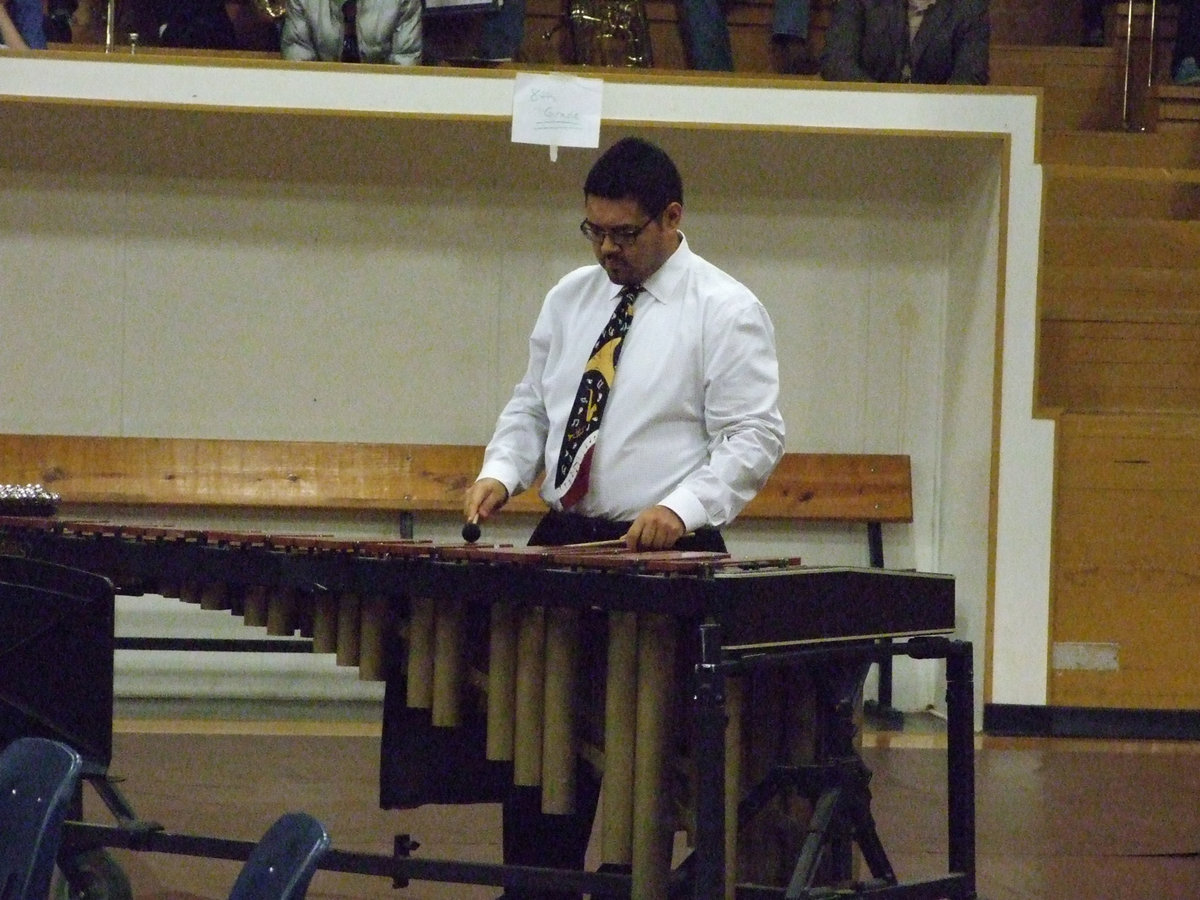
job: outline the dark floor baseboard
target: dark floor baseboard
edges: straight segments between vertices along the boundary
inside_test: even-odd
[[[1021,737],[1062,737],[1116,739],[1186,740],[1200,740],[1200,710],[1168,710],[1039,706],[1011,704],[984,704],[983,731],[987,735]]]

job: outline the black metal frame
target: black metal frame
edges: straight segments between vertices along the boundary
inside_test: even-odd
[[[905,641],[807,647],[779,652],[730,656],[722,651],[719,624],[704,625],[704,657],[697,670],[696,714],[700,719],[696,766],[700,773],[694,897],[712,900],[724,896],[724,727],[724,689],[726,677],[755,667],[806,665],[836,672],[824,685],[825,699],[837,712],[841,732],[830,755],[802,771],[780,774],[806,785],[817,802],[813,826],[787,889],[754,888],[752,892],[739,890],[738,897],[780,896],[802,900],[839,896],[971,899],[976,897],[975,872],[974,739],[973,712],[973,660],[971,643],[939,637],[921,637]],[[852,695],[860,689],[868,664],[899,655],[925,659],[940,658],[947,661],[947,701],[948,873],[945,877],[900,884],[888,862],[869,813],[868,772],[853,747]],[[812,887],[811,881],[825,844],[831,844],[836,873],[849,878],[846,853],[834,843],[846,832],[854,837],[871,869],[872,880],[858,884],[852,894],[840,889]],[[840,818],[840,829],[831,827]]]
[[[976,898],[972,644],[941,637],[921,637],[899,642],[825,645],[729,655],[721,649],[719,624],[701,625],[702,660],[695,672],[694,714],[697,718],[697,826],[695,847],[687,863],[675,873],[672,896],[717,900],[725,896],[725,680],[759,666],[805,666],[833,674],[824,680],[824,697],[836,711],[834,751],[811,766],[776,773],[779,782],[798,787],[816,801],[813,823],[788,888],[741,885],[736,891],[740,900],[771,897],[805,900],[840,897],[972,900]],[[889,863],[870,814],[869,772],[853,748],[852,701],[870,664],[898,655],[922,659],[941,658],[947,662],[947,794],[948,874],[938,878],[901,883]],[[411,857],[418,845],[407,835],[397,835],[392,856],[329,850],[318,866],[325,870],[391,878],[398,888],[413,880],[495,885],[510,888],[576,890],[604,897],[629,897],[631,880],[628,873],[571,871]],[[245,861],[255,845],[251,842],[165,832],[157,823],[140,821],[113,785],[103,779],[95,785],[119,822],[114,826],[68,821],[62,851],[69,855],[107,847]],[[861,848],[872,878],[848,887],[842,882],[837,888],[812,885],[818,865],[827,854],[839,879],[849,879],[847,835]]]

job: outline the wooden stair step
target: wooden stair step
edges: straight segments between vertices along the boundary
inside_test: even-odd
[[[1139,260],[1129,260],[1125,265],[1047,265],[1042,267],[1039,299],[1041,320],[1170,323],[1192,323],[1200,320],[1200,268],[1155,268],[1138,265]]]
[[[1102,265],[1045,264],[1040,269],[1042,287],[1052,289],[1073,286],[1098,289],[1107,288],[1135,293],[1177,291],[1187,293],[1200,293],[1200,268],[1192,267],[1182,268],[1178,266],[1156,267],[1142,265],[1140,261],[1121,256]]]
[[[1184,130],[1193,136],[1200,132],[1200,86],[1178,86],[1170,84],[1164,84],[1156,87],[1154,91],[1155,119],[1159,130]]]
[[[1140,322],[1150,324],[1194,324],[1200,321],[1200,306],[1191,294],[1178,290],[1156,294],[1100,288],[1092,289],[1078,287],[1066,289],[1044,289],[1041,298],[1041,318],[1043,322],[1056,321],[1073,321]]]
[[[1040,333],[1039,402],[1049,407],[1077,409],[1146,410],[1200,412],[1200,322],[1186,324],[1083,322],[1049,320],[1043,321]]]
[[[1118,127],[1121,119],[1121,59],[1114,48],[1002,46],[992,45],[990,59],[990,79],[992,85],[1043,88],[1043,128],[1049,131],[1112,128]]]
[[[1092,220],[1071,220],[1055,222],[1043,231],[1042,258],[1044,263],[1083,266],[1111,266],[1113,260],[1124,260],[1129,264],[1154,268],[1186,270],[1200,268],[1200,222],[1193,221],[1143,220],[1115,220],[1107,218]]]
[[[1121,131],[1087,131],[1080,130],[1045,134],[1042,143],[1042,162],[1047,165],[1060,164],[1152,169],[1200,169],[1200,156],[1197,152],[1197,143],[1192,135],[1173,131],[1164,132],[1128,133]]]
[[[1045,167],[1044,219],[1047,223],[1082,218],[1146,219],[1186,220],[1200,217],[1200,169],[1150,169],[1123,167],[1054,164]]]
[[[1116,182],[1135,182],[1148,183],[1160,186],[1184,183],[1200,184],[1200,168],[1173,166],[1098,165],[1087,163],[1046,163],[1042,169],[1048,178],[1060,182],[1107,182],[1106,186],[1112,186]]]

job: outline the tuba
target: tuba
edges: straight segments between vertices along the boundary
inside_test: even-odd
[[[566,0],[566,23],[571,37],[572,51],[572,62],[585,65],[613,67],[651,67],[653,63],[650,35],[644,0]]]
[[[261,20],[268,22],[273,22],[281,20],[286,13],[286,0],[252,0],[251,4],[255,12]]]

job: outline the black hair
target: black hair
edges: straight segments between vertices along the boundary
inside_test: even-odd
[[[611,145],[594,163],[585,182],[583,194],[612,200],[635,199],[644,213],[654,218],[658,217],[670,203],[683,201],[682,179],[675,165],[667,153],[655,144],[637,137],[626,137]]]

